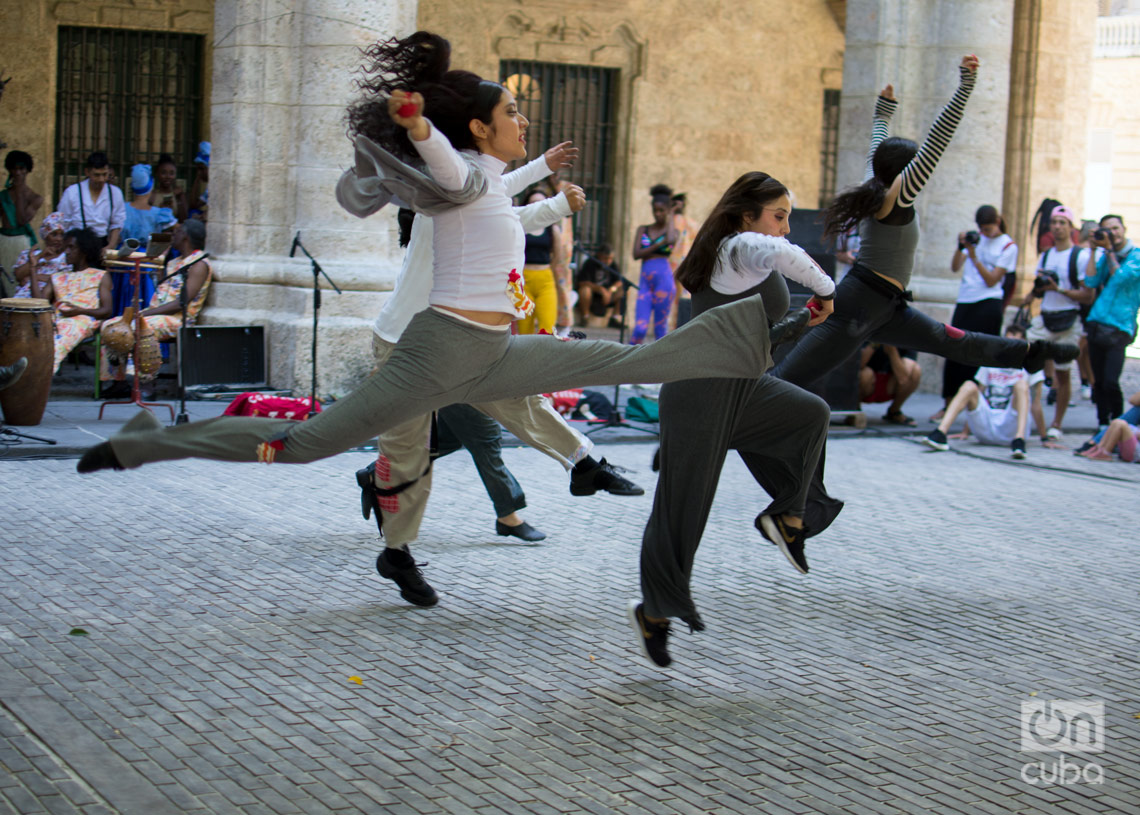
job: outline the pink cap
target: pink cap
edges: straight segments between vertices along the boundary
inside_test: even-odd
[[[1069,221],[1071,226],[1075,225],[1078,222],[1073,212],[1067,207],[1060,204],[1051,211],[1050,219],[1060,217],[1066,218]]]

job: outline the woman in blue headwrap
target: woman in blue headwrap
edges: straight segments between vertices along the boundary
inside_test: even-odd
[[[137,164],[132,167],[129,185],[134,197],[125,208],[125,219],[121,234],[123,247],[129,238],[138,241],[140,249],[144,249],[152,233],[161,231],[177,223],[171,209],[153,206],[148,202],[155,183],[150,165]],[[133,305],[134,291],[130,276],[126,274],[114,274],[112,304],[112,315],[117,316]],[[147,274],[141,277],[141,289],[139,293],[139,303],[146,305],[154,291],[154,282]]]

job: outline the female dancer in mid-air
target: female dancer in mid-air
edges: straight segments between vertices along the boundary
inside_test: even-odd
[[[826,528],[843,504],[827,497],[808,504],[808,487],[827,433],[830,409],[821,398],[785,381],[767,375],[744,379],[692,379],[663,385],[660,394],[660,473],[653,509],[644,533],[641,554],[642,602],[630,601],[628,613],[643,654],[656,666],[665,667],[672,662],[667,649],[670,616],[682,619],[693,630],[704,630],[690,592],[690,576],[728,449],[736,449],[762,488],[773,500],[756,519],[756,526],[767,539],[776,544],[800,573],[809,571],[802,549],[806,535]],[[804,251],[786,240],[792,206],[786,186],[762,172],[749,172],[739,178],[727,190],[701,228],[689,253],[676,272],[678,280],[691,294],[694,315],[755,294],[762,296],[769,320],[779,320],[788,309],[789,297],[785,276],[811,289],[815,294],[809,303],[814,323],[822,323],[831,312],[835,285]]]
[[[866,340],[932,353],[970,366],[1023,367],[1034,373],[1049,359],[1065,361],[1076,358],[1078,346],[1041,341],[1032,342],[965,331],[940,323],[910,306],[908,290],[920,231],[914,203],[954,133],[975,83],[978,59],[969,54],[960,63],[960,85],[947,106],[940,113],[921,148],[910,140],[887,136],[889,121],[898,104],[891,85],[885,86],[875,106],[871,144],[864,183],[839,194],[825,212],[826,235],[841,235],[857,224],[861,242],[856,263],[837,288],[834,315],[824,324],[811,330],[776,367],[773,374],[800,386],[807,387],[853,354]]]
[[[511,336],[508,325],[528,311],[529,302],[520,284],[523,261],[523,231],[500,177],[508,162],[525,157],[527,121],[505,87],[468,72],[449,70],[450,45],[436,34],[418,32],[404,39],[381,42],[368,51],[371,63],[384,66],[383,77],[361,87],[373,97],[371,105],[355,105],[349,126],[356,137],[356,184],[338,187],[340,203],[358,216],[375,212],[395,198],[434,219],[433,287],[427,308],[412,319],[391,357],[348,396],[306,422],[247,417],[223,417],[163,429],[147,411],[137,416],[115,437],[87,451],[78,464],[79,472],[139,466],[145,463],[193,457],[228,461],[309,462],[363,443],[388,428],[445,405],[488,401],[590,385],[663,382],[698,376],[721,378],[757,377],[771,364],[769,326],[761,298],[756,295],[711,311],[655,344],[633,347],[606,341],[562,341],[546,336]]]

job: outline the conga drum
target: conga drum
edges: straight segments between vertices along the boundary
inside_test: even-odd
[[[21,357],[28,357],[28,366],[20,380],[0,393],[0,403],[6,424],[31,426],[40,424],[49,398],[54,362],[54,336],[53,309],[47,300],[30,298],[0,298],[0,365],[11,365]]]

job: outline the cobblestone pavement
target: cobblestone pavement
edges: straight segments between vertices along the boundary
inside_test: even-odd
[[[367,459],[350,453],[305,467],[179,463],[80,478],[67,460],[1,461],[4,569],[0,632],[0,813],[247,813],[1119,813],[1140,811],[1136,467],[1104,463],[1088,474],[926,451],[901,436],[833,439],[829,451],[829,484],[849,505],[832,529],[809,545],[812,573],[801,577],[752,529],[753,514],[766,503],[737,459],[730,459],[697,564],[693,589],[709,630],[674,636],[675,666],[663,672],[641,663],[623,617],[623,602],[637,593],[637,544],[652,501],[651,443],[611,446],[603,451],[649,489],[643,498],[570,498],[561,468],[530,450],[509,449],[504,458],[529,491],[526,518],[551,536],[542,546],[513,546],[493,534],[492,512],[468,458],[454,455],[436,466],[436,493],[416,553],[442,598],[436,609],[409,608],[372,569],[378,540],[360,516],[351,473]],[[1042,783],[1061,755],[1021,753],[1021,703],[1079,699],[1104,702],[1104,752],[1066,755],[1060,784]]]

